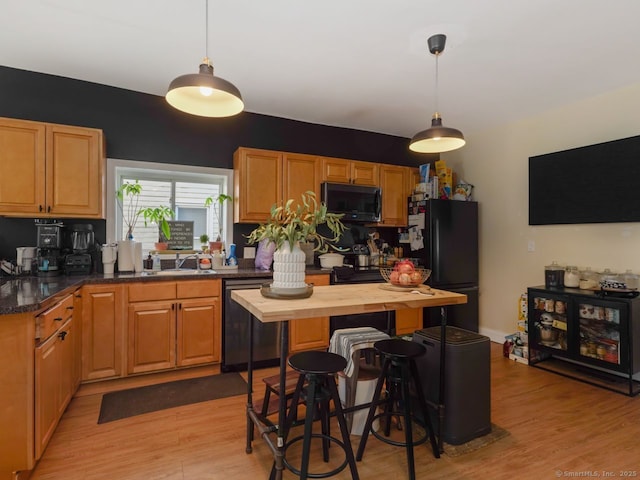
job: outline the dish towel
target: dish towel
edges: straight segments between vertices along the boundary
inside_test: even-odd
[[[336,330],[330,339],[329,352],[343,356],[347,361],[347,365],[344,372],[347,377],[351,377],[354,370],[354,366],[352,358],[355,351],[365,348],[373,348],[374,343],[380,340],[390,339],[389,335],[372,327],[359,327],[355,328],[349,328]]]

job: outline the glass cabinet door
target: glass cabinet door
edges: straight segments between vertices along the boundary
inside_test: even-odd
[[[536,293],[530,301],[530,308],[533,308],[533,329],[530,328],[529,337],[533,336],[534,344],[541,346],[563,351],[568,351],[568,327],[567,323],[568,313],[568,303],[567,298]]]
[[[586,299],[578,302],[579,328],[579,357],[599,360],[608,364],[621,365],[621,319],[626,319],[626,310],[624,304],[601,304]]]

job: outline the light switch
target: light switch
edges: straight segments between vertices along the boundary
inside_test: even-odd
[[[530,240],[528,241],[527,250],[529,252],[534,252],[535,250],[535,242],[534,240]]]

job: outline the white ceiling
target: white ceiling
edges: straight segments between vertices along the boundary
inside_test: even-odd
[[[640,81],[640,0],[372,0],[209,0],[209,53],[217,75],[234,83],[243,95],[246,111],[329,125],[339,126],[409,137],[428,126],[435,107],[435,57],[428,52],[427,37],[440,32],[448,35],[447,46],[439,61],[438,105],[445,125],[469,132],[522,118]],[[206,51],[205,0],[0,0],[0,65],[63,76],[163,96],[172,78],[196,71]]]

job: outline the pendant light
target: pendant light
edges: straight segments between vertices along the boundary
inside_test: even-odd
[[[226,117],[235,115],[241,112],[244,106],[239,90],[231,83],[219,77],[215,77],[213,73],[213,67],[208,56],[208,0],[205,0],[206,10],[206,40],[205,51],[206,55],[199,67],[199,73],[182,75],[173,80],[165,97],[168,103],[175,108],[190,114],[207,117]]]
[[[435,85],[436,111],[433,116],[431,127],[415,134],[411,141],[409,146],[410,150],[420,153],[438,153],[445,152],[457,149],[466,144],[463,134],[458,129],[444,127],[442,124],[442,118],[438,111],[438,58],[444,49],[446,41],[446,35],[439,34],[429,37],[428,42],[429,50],[436,58],[436,80]]]

